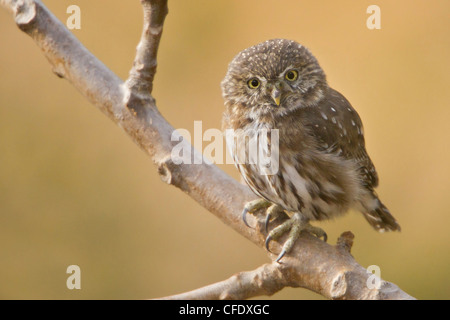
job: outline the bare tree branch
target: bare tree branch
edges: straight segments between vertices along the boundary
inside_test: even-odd
[[[171,139],[174,129],[159,112],[151,94],[153,81],[156,70],[156,56],[167,9],[167,0],[141,0],[144,11],[144,28],[129,79],[125,83],[120,79],[82,45],[47,9],[39,0],[0,0],[1,4],[13,13],[15,21],[19,28],[30,36],[41,49],[51,65],[54,73],[67,80],[94,105],[125,131],[136,144],[152,158],[163,181],[179,188],[233,229],[260,247],[264,247],[264,232],[259,221],[253,217],[249,217],[249,222],[258,228],[249,228],[244,225],[240,214],[245,203],[256,198],[248,188],[237,182],[215,166],[204,163],[192,165],[178,163],[171,153],[174,143]],[[273,263],[264,265],[253,271],[240,273],[222,282],[169,298],[208,298],[227,299],[246,298],[262,294],[272,294],[286,286],[307,288],[331,299],[413,299],[395,285],[381,280],[381,287],[370,290],[367,284],[370,274],[354,260],[349,251],[351,243],[349,234],[343,235],[334,247],[306,233],[300,237],[291,253],[282,259],[282,264]],[[279,252],[281,245],[273,240],[271,247],[272,252]],[[203,156],[190,145],[189,149],[194,157]],[[273,260],[277,255],[268,252],[269,257]]]
[[[239,273],[226,280],[188,292],[163,298],[162,299],[245,299],[261,295],[271,295],[285,287],[301,287],[310,289],[328,298],[342,300],[355,299],[388,300],[410,300],[414,298],[404,292],[394,284],[375,278],[373,282],[369,278],[370,274],[354,260],[350,253],[354,235],[350,232],[345,232],[339,238],[336,246],[332,246],[318,240],[311,235],[302,239],[301,248],[292,256],[283,258],[282,264],[274,262],[262,266],[252,271]]]

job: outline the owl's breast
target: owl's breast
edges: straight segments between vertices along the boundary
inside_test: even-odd
[[[360,182],[358,178],[358,174],[353,162],[344,159],[339,156],[318,151],[307,143],[294,139],[287,139],[282,135],[289,131],[282,128],[279,129],[260,124],[237,130],[230,130],[226,131],[227,146],[239,171],[250,188],[259,196],[279,205],[290,212],[300,212],[312,220],[322,220],[346,212],[358,197],[360,190]],[[293,141],[297,141],[295,147]]]

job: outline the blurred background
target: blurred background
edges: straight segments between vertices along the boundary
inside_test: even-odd
[[[228,227],[179,190],[162,183],[149,157],[138,148],[123,131],[83,98],[67,81],[57,78],[35,43],[17,28],[9,12],[0,7],[0,299],[146,299],[180,293],[223,280],[240,271],[251,270],[269,261],[263,249],[257,247]],[[203,121],[203,129],[220,128],[223,108],[220,86],[230,60],[242,49],[271,38],[291,38],[310,48],[326,72],[330,86],[344,94],[358,111],[364,123],[367,147],[381,177],[378,193],[402,226],[402,233],[380,234],[374,232],[361,215],[353,212],[337,220],[318,224],[327,231],[332,244],[343,231],[351,230],[356,236],[352,254],[362,266],[379,265],[383,278],[396,284],[412,296],[422,299],[450,299],[450,204],[449,89],[450,67],[449,0],[350,1],[278,1],[174,0],[170,2],[159,53],[159,65],[153,91],[159,110],[174,127],[193,131],[194,121]],[[76,3],[81,9],[81,29],[72,31],[88,49],[123,79],[127,78],[141,33],[142,13],[139,1],[75,1],[47,0],[45,4],[64,24],[68,18],[67,7]],[[286,288],[271,299],[322,299],[319,295],[303,289]],[[73,263],[81,267],[81,290],[68,290],[66,268]],[[381,30],[368,30],[366,7],[376,3],[381,9]],[[238,180],[239,176],[233,165],[219,166]]]

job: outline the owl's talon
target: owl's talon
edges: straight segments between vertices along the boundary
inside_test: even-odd
[[[269,246],[269,242],[272,240],[276,240],[283,234],[289,231],[289,234],[287,239],[283,245],[282,249],[275,261],[279,263],[280,260],[291,250],[299,236],[301,232],[306,231],[311,233],[319,238],[323,237],[325,242],[327,241],[327,235],[321,228],[310,225],[308,220],[303,217],[300,213],[295,213],[291,218],[275,228],[270,232],[266,239],[265,244],[266,248],[270,253]]]
[[[268,226],[271,218],[274,217],[276,218],[277,217],[283,213],[284,214],[285,214],[283,208],[278,205],[274,204],[272,204],[267,210],[264,225],[265,232],[268,233]]]
[[[267,237],[265,241],[265,247],[267,251],[271,252],[270,248],[269,250],[269,245],[270,241],[272,241],[273,240],[271,235],[267,236]]]
[[[273,216],[275,218],[282,214],[286,214],[283,208],[278,205],[269,202],[263,199],[257,199],[246,204],[242,212],[242,220],[247,227],[254,228],[247,222],[247,212],[252,214],[258,210],[267,208],[264,223],[264,229],[268,234],[265,240],[265,246],[266,250],[272,253],[269,247],[271,241],[280,238],[280,236],[289,231],[289,234],[287,239],[283,245],[282,249],[275,261],[278,262],[290,251],[302,231],[307,231],[319,238],[323,238],[326,243],[327,239],[327,235],[321,228],[315,227],[309,224],[308,219],[304,218],[300,213],[294,213],[292,217],[279,225],[269,232],[268,231],[268,226],[271,219]]]
[[[248,223],[246,217],[248,212],[252,214],[258,210],[261,209],[266,208],[272,205],[271,203],[266,200],[262,199],[256,199],[258,200],[251,201],[245,204],[242,214],[242,219],[244,223],[247,227],[253,228]]]
[[[254,228],[252,227],[248,224],[248,223],[246,219],[246,215],[248,211],[247,207],[246,209],[245,207],[242,213],[242,219],[245,225],[250,228]]]
[[[279,254],[275,261],[278,263],[280,263],[279,261],[283,258],[286,253],[286,252],[283,248],[280,254]]]
[[[305,230],[311,233],[317,237],[318,239],[323,238],[323,241],[326,242],[327,242],[328,237],[325,231],[322,229],[318,227],[313,226],[309,224],[305,227],[304,231]]]
[[[268,233],[268,226],[270,219],[271,215],[268,213],[267,213],[264,224],[264,228],[266,233]]]

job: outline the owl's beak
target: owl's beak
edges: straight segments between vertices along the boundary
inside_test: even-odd
[[[273,100],[276,104],[278,106],[280,105],[281,97],[281,90],[275,87],[274,87],[271,92],[271,96]]]

